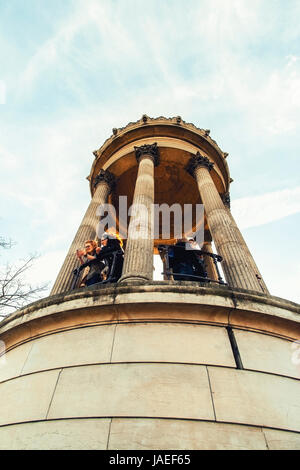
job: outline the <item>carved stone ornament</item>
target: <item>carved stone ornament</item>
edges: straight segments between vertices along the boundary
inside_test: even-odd
[[[159,162],[159,151],[156,143],[152,144],[146,144],[139,147],[134,147],[135,151],[136,158],[139,164],[139,162],[141,157],[145,155],[151,156],[153,160],[155,166],[158,166]]]
[[[94,179],[93,185],[95,189],[97,187],[99,183],[104,182],[108,184],[111,190],[113,189],[115,182],[115,178],[113,174],[107,170],[106,171],[102,169],[101,169],[97,176]]]
[[[194,176],[194,172],[197,167],[205,167],[210,171],[211,171],[214,165],[208,158],[200,154],[199,150],[195,155],[193,155],[189,161],[187,166],[186,167],[186,171],[192,175],[193,176]]]
[[[221,195],[220,195],[224,205],[230,209],[230,194],[231,193],[227,192],[225,193]]]

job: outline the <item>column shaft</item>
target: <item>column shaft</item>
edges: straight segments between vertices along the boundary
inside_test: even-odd
[[[110,186],[107,182],[103,180],[97,186],[93,197],[84,216],[80,226],[69,249],[68,253],[52,289],[51,294],[52,295],[68,291],[71,290],[74,279],[73,270],[80,265],[76,255],[76,249],[82,249],[86,240],[95,239],[96,233],[97,218],[96,213],[98,206],[107,202],[108,195],[110,191]]]
[[[119,282],[126,282],[137,281],[143,283],[153,279],[153,253],[154,243],[152,231],[152,211],[154,200],[154,165],[153,156],[145,153],[140,158],[137,178],[133,200],[133,213],[129,225],[122,276]]]
[[[229,214],[223,203],[211,177],[207,166],[197,165],[194,171],[200,193],[205,209],[208,225],[218,252],[223,258],[222,267],[227,281],[230,286],[244,289],[248,289],[262,292],[263,290],[256,273],[254,269],[254,261],[248,249],[246,248],[239,230],[237,226],[233,221],[233,217]]]
[[[244,239],[242,234],[241,233],[229,208],[227,208],[227,211],[232,221],[232,223],[237,229],[236,233],[237,233],[241,245],[243,245],[244,249],[248,255],[248,260],[252,267],[254,271],[259,284],[260,284],[261,288],[261,290],[267,294],[269,294],[268,288],[267,287],[258,268]]]
[[[216,268],[213,259],[209,256],[204,256],[204,260],[206,267],[208,276],[210,279],[218,281],[218,276]],[[210,241],[205,241],[202,248],[204,252],[213,253],[212,246]]]

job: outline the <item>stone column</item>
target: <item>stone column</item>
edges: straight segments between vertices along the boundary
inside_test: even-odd
[[[242,239],[240,232],[232,217],[226,209],[211,177],[210,172],[213,167],[213,163],[206,157],[197,152],[197,154],[191,158],[187,167],[187,171],[195,177],[204,207],[209,228],[217,250],[223,259],[222,266],[227,282],[231,288],[236,288],[247,289],[262,292],[263,290],[253,266],[254,262],[250,253]]]
[[[216,268],[213,259],[209,256],[204,256],[204,260],[206,267],[208,276],[210,279],[218,281],[218,276]],[[212,240],[211,236],[209,232],[205,231],[205,239],[203,245],[202,250],[209,253],[213,253],[212,246]]]
[[[101,170],[94,181],[95,192],[76,234],[63,264],[53,287],[50,295],[53,295],[71,290],[74,279],[73,270],[80,265],[76,255],[76,250],[84,247],[85,241],[90,239],[93,240],[96,236],[96,228],[98,220],[96,213],[98,206],[107,202],[108,196],[111,191],[114,181],[114,176],[108,171]]]
[[[132,207],[133,211],[131,217],[129,225],[122,276],[119,282],[137,282],[144,283],[153,279],[153,254],[154,242],[152,230],[153,226],[152,221],[152,212],[154,201],[154,167],[158,165],[159,159],[157,144],[155,143],[151,145],[143,145],[139,147],[135,147],[135,153],[139,165]]]
[[[257,266],[245,241],[241,233],[238,228],[230,209],[230,194],[231,193],[227,192],[220,196],[228,213],[232,221],[232,223],[237,229],[237,234],[239,237],[241,243],[244,247],[249,257],[249,261],[251,264],[259,283],[261,287],[261,290],[267,294],[269,294],[268,288],[267,287]]]

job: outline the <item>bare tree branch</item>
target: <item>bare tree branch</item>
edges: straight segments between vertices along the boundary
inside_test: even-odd
[[[3,249],[8,249],[12,247],[14,243],[11,239],[7,240],[3,237],[0,236],[0,247],[5,248]]]
[[[37,255],[30,255],[28,259],[21,261],[19,265],[7,263],[6,266],[0,267],[0,317],[5,317],[13,311],[19,309],[32,302],[38,299],[47,288],[48,284],[39,285],[33,286],[25,280],[25,273],[31,268],[33,263],[38,257]],[[2,237],[0,237],[0,247],[7,249],[11,248],[14,243],[10,240],[6,240]]]

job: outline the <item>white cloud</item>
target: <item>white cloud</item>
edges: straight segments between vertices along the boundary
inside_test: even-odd
[[[256,97],[256,103],[260,105],[258,119],[262,128],[267,130],[272,134],[284,134],[298,129],[299,124],[298,115],[300,108],[300,67],[299,58],[288,56],[285,64],[282,68],[273,71],[259,91]]]
[[[249,61],[246,53],[247,49],[242,53],[236,53],[223,44],[224,49],[220,50],[221,56],[218,73],[223,79],[218,81],[218,98],[226,97],[231,103],[232,108],[244,115],[254,124],[258,133],[265,134],[283,134],[294,132],[298,129],[299,123],[300,101],[300,64],[299,57],[290,55],[280,59],[275,67],[268,66],[256,57]],[[210,91],[215,85],[215,79],[209,82]]]
[[[245,1],[235,0],[228,2],[221,0],[193,2],[188,9],[177,3],[171,17],[165,4],[157,13],[154,8],[134,22],[133,18],[141,12],[139,2],[109,2],[93,0],[76,2],[76,8],[63,22],[56,25],[53,36],[41,45],[20,75],[19,98],[32,92],[40,79],[47,79],[46,72],[51,71],[60,76],[67,89],[86,106],[89,92],[85,82],[84,73],[110,75],[117,93],[112,92],[112,101],[123,99],[132,107],[130,93],[135,93],[135,99],[141,94],[140,101],[156,110],[177,108],[177,114],[213,100],[217,102],[221,110],[223,100],[230,102],[235,111],[246,115],[260,131],[271,135],[296,132],[300,107],[300,63],[296,54],[289,54],[273,67],[264,64],[258,55],[250,61],[248,53],[253,41],[261,40],[261,48],[268,45],[268,34],[276,32],[275,22],[265,22],[266,6],[262,0]],[[136,88],[135,79],[137,74],[144,83]],[[186,64],[193,67],[190,76],[185,70]],[[77,40],[80,36],[84,38],[83,45]],[[184,65],[179,66],[181,59]]]
[[[0,105],[6,103],[6,83],[2,80],[0,80]]]
[[[232,212],[240,229],[263,225],[300,212],[300,186],[295,188],[282,190],[264,194],[258,196],[242,198],[232,201]]]
[[[18,165],[18,160],[16,155],[2,146],[0,146],[0,163],[2,168],[5,169],[9,170],[9,171],[17,169]]]
[[[128,60],[132,56],[140,56],[134,34],[127,31],[114,13],[114,6],[110,3],[104,2],[100,3],[96,0],[80,0],[76,5],[77,7],[62,24],[57,24],[56,29],[52,37],[41,44],[20,75],[18,87],[18,96],[31,92],[39,79],[51,69],[57,71],[60,66],[65,71],[64,79],[70,89],[74,89],[78,95],[82,93],[82,88],[75,83],[78,78],[78,68],[75,74],[73,62],[80,68],[90,70],[102,63],[113,61],[116,65],[120,62]],[[83,32],[87,41],[91,30],[93,34],[88,48],[78,47],[74,43],[78,34]]]
[[[71,42],[76,34],[87,24],[90,19],[89,10],[80,8],[75,10],[76,11],[58,27],[54,35],[51,37],[41,45],[30,59],[24,71],[20,74],[19,89],[19,93],[25,93],[29,91],[41,74],[51,67],[55,65],[58,59],[62,57],[64,53],[69,47]]]
[[[278,271],[268,274],[268,286],[272,294],[278,297],[281,297],[300,304],[300,293],[299,289],[300,269],[300,264],[296,262],[294,264],[290,265],[288,269],[284,272],[284,276],[278,275]]]

